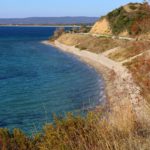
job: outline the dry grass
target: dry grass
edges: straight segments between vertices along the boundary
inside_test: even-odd
[[[148,54],[141,55],[143,56],[138,57],[130,62],[124,64],[129,68],[129,69],[132,73],[134,79],[137,84],[141,87],[142,93],[147,101],[150,103],[150,54],[146,53]]]
[[[109,58],[113,59],[113,60],[121,62],[129,58],[137,55],[150,49],[150,42],[148,41],[129,41],[113,39],[109,38],[101,37],[94,37],[89,35],[71,34],[63,34],[63,35],[59,37],[58,41],[64,44],[71,46],[75,46],[82,50],[88,50],[92,52],[99,53],[101,53],[114,48],[116,47],[120,47],[120,49],[115,52],[109,54]]]
[[[123,44],[122,42],[120,45],[121,46],[120,50],[117,51],[109,55],[109,59],[110,58],[116,61],[123,61],[129,58],[137,55],[150,49],[150,42],[148,41],[126,41],[125,43],[125,40]]]
[[[60,42],[67,45],[71,46],[75,46],[81,49],[82,50],[89,50],[96,53],[100,53],[113,48],[117,47],[119,42],[121,41],[109,38],[99,37],[99,38],[88,35],[72,34],[65,34],[61,36],[58,40]]]
[[[71,116],[73,115],[68,115],[68,117],[64,119],[60,120],[61,119],[55,119],[55,125],[49,125],[45,127],[44,134],[42,141],[42,142],[39,146],[41,150],[120,150],[147,149],[150,147],[149,136],[149,132],[146,130],[141,128],[135,124],[135,129],[129,132],[120,131],[113,127],[104,120],[100,121],[100,117],[97,115],[92,114],[94,113],[89,113],[87,117],[86,118],[76,117]]]
[[[55,118],[54,124],[50,124],[45,126],[44,131],[42,134],[37,135],[32,139],[26,136],[19,130],[15,129],[13,133],[8,132],[5,128],[0,130],[0,149],[3,150],[135,150],[148,150],[150,146],[150,130],[147,128],[141,128],[140,124],[134,123],[134,129],[129,131],[121,131],[116,128],[112,126],[105,120],[101,119],[101,115],[96,115],[93,113],[88,113],[87,117],[83,118],[79,116],[76,117],[70,114],[68,114],[66,118]]]

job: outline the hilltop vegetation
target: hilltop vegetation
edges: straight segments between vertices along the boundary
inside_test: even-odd
[[[99,21],[97,22],[97,26],[94,26],[92,31],[93,31],[94,33],[94,28],[101,28],[102,21],[104,20],[104,19],[108,21],[109,24],[107,25],[108,27],[106,28],[110,28],[112,34],[119,35],[119,34],[124,35],[125,32],[125,35],[131,35],[133,36],[149,32],[150,30],[150,7],[148,3],[130,3],[126,5],[116,9],[109,13],[105,16],[101,17]],[[95,32],[98,33],[98,29]],[[105,30],[104,34],[106,32]]]

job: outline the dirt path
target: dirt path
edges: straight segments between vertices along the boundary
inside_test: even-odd
[[[108,55],[117,51],[121,48],[119,47],[115,47],[115,48],[108,50],[107,51],[102,54],[107,57]]]
[[[142,56],[142,55],[150,53],[150,50],[148,50],[146,51],[132,57],[130,57],[130,58],[125,60],[121,62],[123,64],[129,62],[138,57]]]

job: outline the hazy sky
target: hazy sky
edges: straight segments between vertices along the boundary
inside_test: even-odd
[[[131,2],[142,2],[142,0],[0,0],[0,7],[1,5],[0,12],[0,18],[25,17],[39,17],[58,16],[99,16],[103,15],[109,11],[120,6],[121,5]]]

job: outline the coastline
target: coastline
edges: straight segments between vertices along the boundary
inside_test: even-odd
[[[137,117],[142,123],[147,117],[147,111],[143,110],[145,109],[145,101],[143,101],[143,99],[137,91],[137,86],[132,82],[132,78],[126,71],[120,64],[116,63],[113,61],[109,60],[103,56],[101,56],[98,54],[93,53],[86,50],[81,50],[73,46],[68,46],[56,41],[53,43],[49,41],[43,41],[42,43],[44,44],[53,46],[64,52],[72,54],[76,56],[82,61],[86,63],[95,69],[99,75],[103,77],[105,86],[106,102],[105,104],[103,113],[105,117],[112,125],[117,126],[120,130],[124,129],[128,130],[132,129],[134,125],[134,121],[132,120],[137,120]],[[96,110],[96,112],[100,110],[101,106],[97,106],[95,110]],[[137,103],[140,99],[141,103],[138,107]]]

